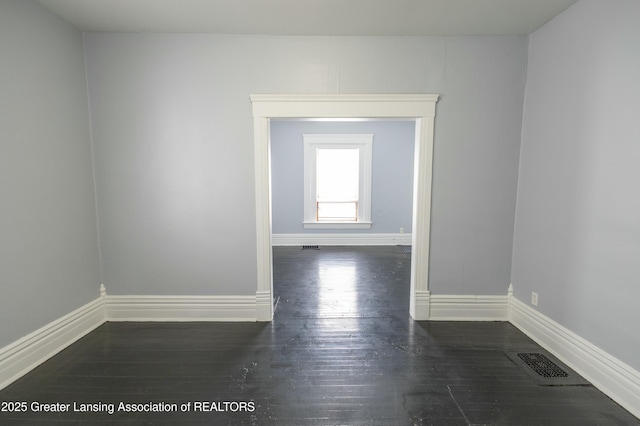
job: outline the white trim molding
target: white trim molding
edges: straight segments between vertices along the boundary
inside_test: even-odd
[[[438,321],[507,321],[509,312],[509,296],[464,295],[430,295],[430,313],[429,320]]]
[[[273,300],[271,296],[271,292],[257,292],[256,295],[255,309],[256,311],[256,320],[264,322],[271,320],[272,313],[274,309]]]
[[[414,301],[413,316],[414,319],[420,321],[426,320],[430,320],[430,302],[431,296],[429,290],[423,291],[417,291],[415,295]]]
[[[228,321],[244,321],[248,322],[257,320],[256,309],[256,296],[162,296],[158,295],[152,296],[118,296],[106,295],[105,300],[105,316],[107,321]]]
[[[7,346],[0,349],[0,389],[4,388],[36,367],[95,329],[105,322],[102,298],[99,298],[48,324]]]
[[[630,412],[635,416],[640,418],[640,372],[611,355],[544,315],[512,296],[510,300],[509,321],[536,342],[589,381],[596,387]]]
[[[0,349],[0,389],[4,388],[56,354],[108,321],[156,321],[160,322],[177,321],[213,321],[254,322],[260,319],[264,320],[271,313],[270,298],[260,294],[252,296],[115,296],[106,294],[105,285],[101,285],[99,298],[48,324],[20,339]]]
[[[409,233],[385,233],[375,234],[371,233],[361,234],[341,234],[333,233],[329,234],[309,233],[304,234],[272,234],[272,246],[288,246],[309,245],[332,246],[375,246],[398,245],[411,245],[413,236]]]
[[[640,419],[640,372],[522,302],[513,296],[513,287],[510,285],[506,296],[434,295],[427,292],[420,293],[416,310],[422,319],[436,321],[508,321],[532,339],[590,382],[597,388]]]
[[[0,350],[0,389],[5,387],[107,321],[266,321],[273,311],[271,292],[259,292],[254,296],[115,296],[107,295],[105,288],[101,286],[99,298],[48,324]],[[414,300],[414,319],[419,320],[480,321],[503,321],[507,320],[634,415],[640,418],[640,372],[572,332],[514,297],[511,285],[506,296],[441,295],[431,295],[428,290],[417,291]]]
[[[428,294],[428,276],[432,173],[435,111],[438,94],[290,94],[255,94],[250,96],[254,121],[254,159],[255,175],[257,284],[256,293],[273,300],[271,244],[271,200],[269,146],[270,142],[270,120],[277,118],[324,118],[329,119],[352,118],[385,118],[414,120],[416,124],[416,137],[414,161],[414,178],[412,254],[409,311],[413,319],[428,319],[428,305],[424,305],[424,293]],[[273,305],[270,301],[268,315],[261,311],[259,321],[270,321],[273,317]]]

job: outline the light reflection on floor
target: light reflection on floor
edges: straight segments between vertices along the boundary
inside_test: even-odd
[[[317,265],[318,269],[318,316],[323,317],[349,317],[358,316],[358,304],[357,283],[358,277],[357,264],[352,261],[337,261],[333,259],[318,259]]]

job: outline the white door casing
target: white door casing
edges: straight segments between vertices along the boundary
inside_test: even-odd
[[[429,320],[429,295],[428,284],[433,151],[435,106],[439,95],[431,94],[362,94],[354,95],[332,94],[323,95],[295,94],[282,95],[272,94],[255,94],[250,96],[253,110],[254,126],[254,150],[255,172],[257,267],[256,315],[257,321],[271,321],[273,317],[273,286],[271,232],[270,137],[270,119],[296,119],[305,118],[342,119],[346,118],[379,119],[403,119],[414,120],[416,124],[412,241],[410,306],[410,315],[416,320]]]

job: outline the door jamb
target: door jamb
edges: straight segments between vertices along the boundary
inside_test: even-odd
[[[414,163],[414,181],[410,305],[410,315],[416,320],[429,320],[430,297],[428,287],[432,174],[435,106],[439,96],[434,94],[307,95],[252,94],[250,98],[252,103],[254,126],[254,151],[255,173],[257,276],[256,305],[256,320],[270,322],[273,318],[273,288],[271,226],[270,120],[276,118],[373,118],[378,119],[387,118],[416,120],[416,137]]]

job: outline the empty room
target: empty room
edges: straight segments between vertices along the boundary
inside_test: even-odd
[[[0,0],[0,424],[45,424],[414,425],[640,425],[640,223],[640,107],[640,3],[636,0],[371,0],[310,2],[289,0]]]

